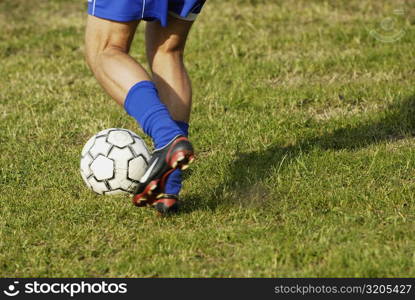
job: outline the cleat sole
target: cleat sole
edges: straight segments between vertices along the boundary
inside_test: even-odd
[[[154,180],[147,185],[143,192],[134,196],[132,200],[134,205],[140,207],[151,205],[156,199],[153,195],[153,191],[157,190],[158,184],[158,180]]]
[[[192,152],[186,151],[180,151],[173,156],[170,162],[170,166],[174,169],[186,170],[189,166],[194,160],[194,156]]]

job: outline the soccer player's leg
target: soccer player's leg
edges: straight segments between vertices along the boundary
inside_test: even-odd
[[[128,54],[139,21],[120,22],[104,19],[89,15],[87,21],[85,40],[86,59],[89,66],[99,83],[104,89],[118,104],[123,105],[128,91],[138,82],[151,80],[149,75],[141,65]]]
[[[187,137],[191,110],[192,96],[191,82],[184,64],[183,57],[185,47],[188,34],[192,26],[193,22],[176,18],[178,17],[168,16],[168,27],[163,27],[157,22],[148,23],[146,29],[146,46],[148,59],[153,76],[153,80],[156,84],[159,91],[161,100],[165,103],[174,120]],[[182,175],[180,170],[175,170],[168,178],[165,187],[165,194],[158,197],[154,204],[159,211],[163,213],[177,210],[178,195],[181,189],[182,183]]]
[[[192,21],[185,21],[169,15],[167,27],[162,27],[159,22],[149,22],[146,27],[146,47],[148,59],[152,73],[152,80],[156,83],[161,99],[167,106],[174,120],[176,120],[187,123],[190,117],[192,95],[191,82],[184,64],[183,56],[188,35],[193,23]]]
[[[164,186],[166,179],[171,172],[179,168],[185,168],[193,159],[193,148],[180,128],[172,118],[167,108],[160,100],[156,87],[142,66],[128,54],[138,21],[121,22],[104,19],[89,15],[87,24],[86,37],[86,55],[88,63],[96,77],[105,90],[121,105],[123,105],[127,112],[136,119],[145,133],[151,136],[156,146],[159,150],[154,152],[147,171],[140,181],[133,202],[140,206],[150,204],[155,201],[157,196],[164,191]]]

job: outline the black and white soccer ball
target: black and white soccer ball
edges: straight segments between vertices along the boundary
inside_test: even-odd
[[[102,195],[111,195],[133,193],[138,184],[139,180],[144,174],[150,158],[150,153],[143,139],[130,130],[117,128],[109,128],[98,133],[88,140],[83,148],[81,156],[80,169],[81,175],[87,186],[95,192]]]

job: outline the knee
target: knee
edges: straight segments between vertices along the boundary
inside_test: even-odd
[[[95,73],[99,67],[101,62],[106,59],[114,56],[120,53],[120,52],[124,53],[128,53],[129,49],[120,46],[116,44],[108,43],[101,45],[91,45],[87,43],[85,51],[85,58],[87,63],[91,70]]]
[[[185,46],[184,44],[179,37],[175,36],[173,36],[166,40],[165,40],[163,44],[159,45],[159,46],[156,50],[155,54],[178,58],[182,58]]]
[[[183,55],[184,51],[184,46],[177,42],[171,39],[169,39],[157,47],[153,48],[149,55],[149,62],[150,68],[152,72],[158,72],[161,70],[166,70],[167,66],[170,66],[184,63]]]

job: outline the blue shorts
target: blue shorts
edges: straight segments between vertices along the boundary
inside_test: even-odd
[[[178,18],[190,21],[194,21],[196,17],[200,12],[206,0],[88,0],[88,14],[105,19],[122,22],[126,22],[136,20],[159,20],[162,26],[167,26],[167,20],[168,14]]]

